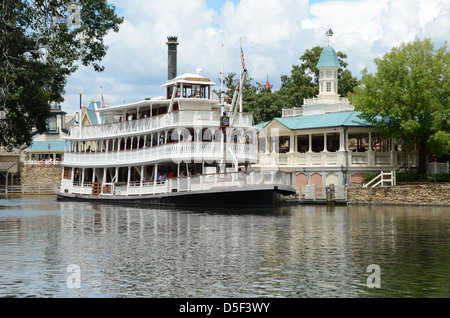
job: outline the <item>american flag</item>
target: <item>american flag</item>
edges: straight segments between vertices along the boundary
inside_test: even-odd
[[[242,66],[244,71],[246,70],[245,59],[244,60],[244,55],[242,47],[241,48],[241,54]]]
[[[102,108],[105,108],[105,103],[103,95],[103,92],[101,92],[101,100]],[[102,87],[101,88],[102,90]]]

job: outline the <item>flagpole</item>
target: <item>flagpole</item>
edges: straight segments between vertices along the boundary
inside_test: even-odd
[[[221,44],[221,97],[220,95],[221,101],[221,114],[223,117],[224,113],[224,99],[223,82],[223,74],[224,76],[223,69],[223,44]]]
[[[242,40],[240,37],[240,92],[239,107],[241,114],[242,112],[242,106],[243,98],[242,100],[243,80],[243,55],[242,44]]]

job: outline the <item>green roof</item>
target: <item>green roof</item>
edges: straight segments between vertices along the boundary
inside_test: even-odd
[[[256,125],[253,126],[256,127],[258,130],[259,131],[265,127],[269,122],[270,124],[270,121],[265,122],[261,123],[260,123]]]
[[[349,112],[330,113],[326,114],[309,116],[300,116],[284,118],[273,118],[291,130],[313,129],[316,128],[343,127],[372,127],[373,125],[363,119],[357,117],[362,113],[357,111],[351,111]]]
[[[328,46],[323,49],[321,53],[317,67],[324,67],[331,66],[340,68],[341,66],[338,59],[337,55],[335,51],[332,47]]]

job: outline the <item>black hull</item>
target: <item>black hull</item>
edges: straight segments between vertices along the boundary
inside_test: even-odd
[[[81,195],[58,193],[56,190],[57,199],[69,201],[88,201],[109,203],[132,204],[155,206],[175,206],[198,207],[235,207],[239,208],[252,207],[275,207],[283,204],[283,196],[296,193],[294,189],[290,188],[279,189],[278,187],[272,187],[270,188],[232,190],[226,189],[219,191],[188,192],[180,193],[176,192],[158,196],[154,195],[140,196],[103,196]]]

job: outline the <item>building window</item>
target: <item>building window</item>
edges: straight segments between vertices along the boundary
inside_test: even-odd
[[[331,91],[331,82],[327,82],[326,85],[326,92],[330,93]]]
[[[57,131],[57,121],[56,117],[51,117],[50,119],[49,117],[48,124],[48,129],[50,132],[54,132]]]

